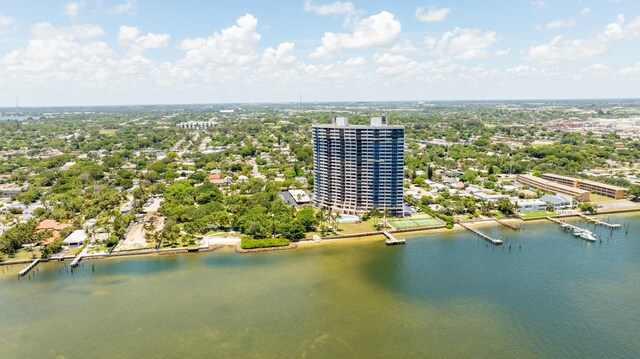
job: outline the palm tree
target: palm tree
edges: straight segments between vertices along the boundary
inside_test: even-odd
[[[338,231],[338,218],[340,218],[339,212],[338,214],[337,212],[335,213],[331,212],[330,217],[333,221],[334,227],[334,232],[337,233]]]
[[[378,222],[377,219],[379,218],[380,214],[380,212],[378,208],[377,207],[373,207],[370,211],[370,215],[374,220],[374,226],[377,230],[378,226]]]
[[[383,211],[384,219],[384,224],[385,230],[388,227],[387,218],[392,216],[391,215],[390,210],[386,209]]]

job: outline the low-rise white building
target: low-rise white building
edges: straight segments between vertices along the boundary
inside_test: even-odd
[[[574,208],[574,201],[572,197],[559,194],[553,195],[546,194],[539,199],[546,203],[551,203],[555,210],[571,209]]]
[[[309,196],[304,190],[299,189],[296,189],[292,190],[288,190],[288,191],[291,196],[298,204],[309,203],[311,200]]]
[[[70,234],[68,237],[63,240],[63,245],[71,247],[77,247],[83,245],[88,239],[87,233],[82,229],[78,229]]]
[[[529,213],[533,212],[546,211],[547,203],[542,201],[538,199],[524,199],[517,202],[518,211],[521,213]]]

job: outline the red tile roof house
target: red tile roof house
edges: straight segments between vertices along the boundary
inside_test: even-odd
[[[71,227],[71,224],[67,224],[59,223],[58,221],[50,219],[45,220],[41,221],[35,229],[37,233],[38,232],[46,231],[48,230],[52,232],[52,236],[44,240],[41,244],[45,245],[49,244],[55,240],[55,239],[60,237],[60,231],[66,228]]]

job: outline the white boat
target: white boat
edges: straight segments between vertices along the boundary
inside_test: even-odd
[[[583,230],[579,230],[577,229],[572,232],[575,237],[580,237],[584,232]]]
[[[590,232],[585,231],[580,233],[579,237],[588,241],[595,242],[596,240],[595,236]]]

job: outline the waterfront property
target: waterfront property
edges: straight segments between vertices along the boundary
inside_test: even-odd
[[[395,214],[401,214],[403,210],[404,126],[390,126],[385,116],[378,118],[371,118],[371,126],[359,125],[349,125],[347,118],[334,117],[331,124],[316,125],[312,126],[314,178],[314,201],[317,206],[341,213],[350,214],[363,213],[375,208]]]
[[[615,215],[609,219],[626,227],[616,231],[600,226],[592,230],[605,239],[602,244],[576,240],[550,222],[523,223],[524,231],[515,232],[503,226],[479,227],[489,236],[507,239],[502,247],[495,247],[467,231],[447,231],[393,236],[406,239],[406,246],[385,247],[381,237],[302,244],[303,248],[264,255],[239,255],[227,249],[195,255],[137,257],[96,261],[84,257],[72,274],[67,263],[55,261],[40,263],[24,277],[16,278],[24,265],[4,267],[0,275],[2,325],[0,329],[0,358],[66,357],[158,357],[179,358],[242,357],[282,357],[341,358],[345,357],[462,358],[640,358],[640,308],[637,304],[640,258],[629,254],[640,251],[640,241],[634,240],[640,225],[637,215]],[[82,338],[71,343],[51,334],[52,327],[69,338]],[[268,308],[257,303],[257,298],[269,298]],[[583,226],[578,218],[565,220],[574,225]]]
[[[82,245],[88,240],[88,236],[84,229],[78,229],[71,233],[68,237],[64,239],[63,244],[70,247],[78,247]]]
[[[542,201],[539,199],[523,199],[517,201],[517,207],[519,213],[531,213],[536,212],[545,211],[547,206],[546,202]]]
[[[572,197],[560,194],[554,195],[544,194],[540,199],[541,202],[549,203],[553,206],[555,211],[559,210],[572,209],[575,207],[575,204]]]
[[[559,183],[563,185],[589,191],[595,194],[617,199],[621,199],[625,198],[627,192],[626,188],[611,185],[588,180],[548,173],[546,173],[541,176],[543,179]]]
[[[590,191],[566,185],[531,175],[517,175],[517,181],[528,186],[547,192],[564,194],[576,198],[581,201],[590,201]]]

